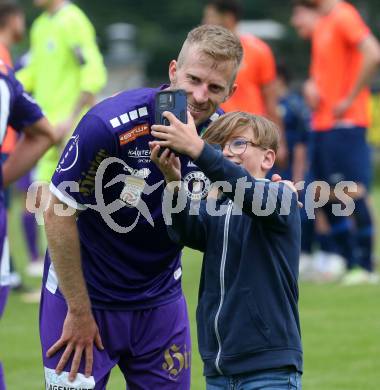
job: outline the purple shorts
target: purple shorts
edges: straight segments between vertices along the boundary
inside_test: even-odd
[[[124,375],[129,390],[150,390],[154,389],[177,390],[190,390],[190,370],[191,348],[190,330],[185,300],[183,296],[176,301],[156,308],[138,311],[118,311],[92,310],[99,329],[105,350],[101,352],[94,347],[94,360],[92,376],[88,378],[83,377],[84,365],[83,357],[79,371],[74,383],[67,380],[71,365],[71,359],[59,376],[55,374],[55,369],[63,352],[63,349],[51,358],[46,358],[46,351],[60,338],[63,324],[67,311],[67,306],[63,299],[54,295],[44,288],[42,294],[40,312],[40,333],[45,374],[46,388],[88,389],[100,390],[105,388],[112,368],[117,364]]]

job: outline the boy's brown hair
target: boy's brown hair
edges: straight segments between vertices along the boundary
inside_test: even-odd
[[[211,144],[217,144],[223,147],[231,137],[238,136],[241,131],[248,128],[252,130],[253,136],[253,142],[264,149],[271,149],[276,153],[278,149],[280,136],[279,134],[279,130],[276,124],[266,118],[265,117],[237,111],[224,114],[212,123],[207,129],[203,137],[204,141]]]

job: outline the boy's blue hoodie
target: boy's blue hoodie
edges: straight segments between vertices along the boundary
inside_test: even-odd
[[[296,193],[285,184],[254,179],[246,170],[224,158],[220,150],[205,144],[203,151],[195,163],[212,182],[227,181],[231,185],[215,203],[219,215],[210,216],[205,201],[188,203],[184,210],[171,216],[173,225],[168,227],[171,238],[179,243],[204,252],[204,256],[200,283],[197,319],[199,348],[204,364],[204,376],[246,374],[261,370],[291,367],[302,373],[302,351],[298,307],[298,271],[300,248],[300,219]],[[248,188],[243,192],[243,181]],[[269,211],[260,212],[260,206]],[[199,206],[199,214],[194,215]]]

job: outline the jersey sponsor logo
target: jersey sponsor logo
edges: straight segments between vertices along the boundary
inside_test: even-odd
[[[123,168],[126,168],[131,175],[126,177],[124,186],[122,191],[120,195],[120,199],[125,203],[127,207],[137,207],[140,200],[146,184],[145,180],[151,172],[149,168],[138,169],[134,169],[127,165]]]
[[[78,145],[79,141],[79,135],[73,135],[70,139],[68,148],[67,150],[60,161],[56,169],[56,172],[64,172],[70,170],[76,163],[78,159],[79,153],[79,149]]]
[[[145,179],[149,176],[151,172],[149,168],[135,169],[134,169],[128,165],[124,162],[125,166],[124,165],[123,170],[129,172],[131,175],[143,178],[144,179]]]
[[[121,146],[125,145],[133,141],[142,136],[147,135],[149,134],[149,130],[150,130],[148,123],[144,123],[136,126],[133,128],[119,135],[119,139],[120,143]]]
[[[109,156],[108,152],[104,149],[100,149],[96,154],[94,159],[90,163],[89,169],[85,172],[82,172],[81,177],[78,182],[79,188],[79,192],[85,196],[90,196],[94,192],[95,188],[95,179],[97,170],[102,161]]]
[[[128,157],[136,159],[147,157],[150,157],[151,153],[152,152],[148,149],[140,150],[136,147],[137,148],[128,150]]]
[[[202,171],[194,171],[189,173],[185,176],[183,181],[185,186],[186,195],[192,200],[200,200],[206,197],[210,189],[211,184],[209,179],[205,175]]]
[[[170,348],[166,349],[164,353],[164,358],[165,362],[162,364],[162,368],[165,370],[168,375],[168,378],[173,381],[176,381],[183,370],[187,370],[190,368],[191,356],[191,351],[187,350],[187,345],[179,346],[173,344]]]
[[[144,149],[142,150],[135,147],[135,149],[129,149],[128,152],[128,157],[133,159],[137,159],[139,163],[148,163],[150,162],[150,158],[151,152],[149,149]]]

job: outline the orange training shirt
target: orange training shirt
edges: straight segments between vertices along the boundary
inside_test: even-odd
[[[358,46],[369,35],[370,31],[355,8],[346,2],[339,2],[328,15],[322,17],[318,23],[313,34],[312,43],[311,77],[316,83],[320,96],[320,102],[313,114],[312,123],[314,130],[319,131],[328,130],[338,125],[369,126],[369,91],[367,87],[361,91],[343,117],[338,120],[333,116],[333,109],[352,89],[355,83],[362,64],[362,55]]]
[[[264,101],[262,96],[261,89],[264,85],[275,80],[276,75],[275,62],[271,49],[266,43],[252,35],[243,35],[240,38],[243,49],[243,59],[236,79],[237,89],[230,99],[221,105],[222,109],[227,112],[239,110],[261,115],[266,113]]]

